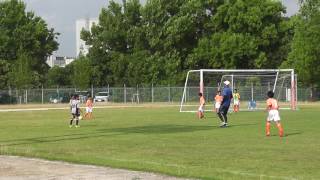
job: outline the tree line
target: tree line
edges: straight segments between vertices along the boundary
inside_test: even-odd
[[[22,2],[15,0],[0,2],[0,8],[6,10],[0,12],[0,88],[8,87],[37,86],[44,84],[48,86],[76,86],[82,88],[107,85],[118,86],[125,84],[129,86],[142,85],[179,85],[183,84],[187,71],[191,69],[243,69],[294,68],[298,74],[299,82],[304,85],[316,88],[320,86],[320,42],[320,2],[316,0],[300,0],[301,8],[298,14],[291,17],[285,17],[286,9],[279,1],[267,0],[149,0],[143,5],[137,0],[128,0],[124,5],[111,1],[107,7],[101,9],[99,20],[99,24],[93,26],[90,31],[82,30],[81,37],[90,48],[88,55],[79,57],[76,61],[64,68],[56,67],[49,69],[44,62],[46,57],[59,47],[56,41],[57,34],[53,29],[49,29],[44,21],[30,12],[25,12],[25,6]]]

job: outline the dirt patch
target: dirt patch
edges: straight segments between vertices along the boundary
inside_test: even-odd
[[[108,180],[183,180],[180,178],[171,177],[152,173],[150,173],[109,168],[105,167],[100,167],[88,165],[79,165],[56,161],[48,161],[44,160],[27,158],[11,156],[0,156],[0,180],[49,180],[47,179],[54,180]]]

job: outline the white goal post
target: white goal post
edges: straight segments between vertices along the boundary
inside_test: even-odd
[[[213,111],[214,103],[214,97],[217,91],[223,89],[223,83],[226,79],[230,81],[230,87],[232,90],[237,89],[240,95],[240,110],[254,110],[265,109],[266,107],[267,92],[271,90],[275,93],[275,97],[278,101],[281,109],[286,109],[297,110],[297,77],[295,74],[294,69],[230,69],[226,70],[222,69],[201,69],[199,70],[192,70],[188,71],[185,82],[180,107],[180,112],[197,112],[199,101],[198,93],[200,92],[204,95],[206,102],[205,111]]]

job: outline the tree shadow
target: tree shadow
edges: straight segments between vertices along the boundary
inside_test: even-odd
[[[214,126],[200,126],[180,125],[171,125],[167,124],[169,125],[159,125],[141,126],[127,127],[121,128],[103,129],[99,129],[96,131],[103,132],[108,132],[108,133],[112,132],[116,132],[126,134],[161,134],[180,133],[193,132],[197,131],[201,131],[212,130]]]
[[[99,129],[95,132],[66,134],[65,135],[51,136],[46,136],[30,138],[26,138],[16,139],[10,140],[0,141],[0,147],[11,146],[34,144],[48,143],[66,141],[79,140],[93,138],[122,135],[127,134],[161,134],[180,133],[200,131],[208,130],[212,130],[214,126],[197,126],[175,125],[153,125],[151,126],[141,126],[121,128]]]
[[[72,134],[57,136],[53,136],[39,137],[23,139],[9,140],[4,143],[6,144],[0,144],[0,148],[2,145],[3,147],[10,146],[26,145],[35,144],[48,143],[55,142],[68,141],[84,139],[95,138],[106,136],[109,136],[120,135],[120,133],[116,134],[116,133],[111,134],[101,133],[88,133],[86,134]]]

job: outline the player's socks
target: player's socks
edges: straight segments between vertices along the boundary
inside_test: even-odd
[[[71,118],[70,123],[69,125],[72,126],[73,122],[73,118],[72,120]]]
[[[277,127],[279,132],[279,136],[282,137],[283,137],[283,129],[280,122],[279,124],[278,122]]]
[[[270,126],[271,126],[270,122],[267,122],[266,125],[266,136],[270,136]]]
[[[76,126],[78,126],[79,122],[78,118],[76,121]]]

